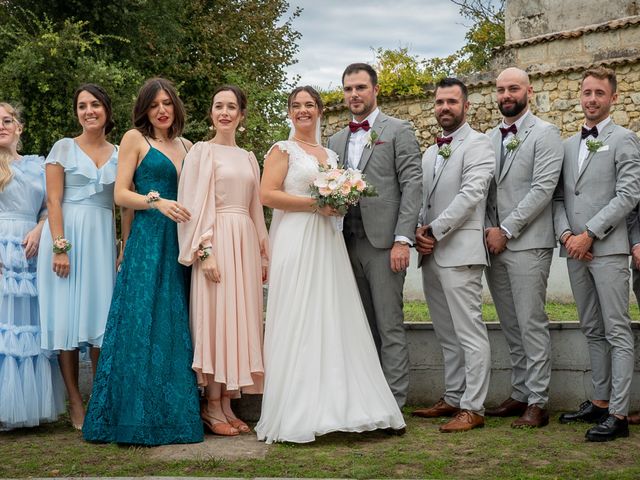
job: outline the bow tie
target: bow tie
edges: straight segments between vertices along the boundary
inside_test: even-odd
[[[452,141],[452,137],[436,137],[436,141],[438,148],[440,148],[445,144],[450,144]]]
[[[593,126],[590,130],[584,127],[582,127],[581,136],[582,139],[586,139],[587,137],[592,136],[597,139],[598,133],[597,126]]]
[[[350,123],[349,121],[349,128],[352,134],[356,132],[360,129],[363,129],[365,132],[370,130],[370,125],[368,121],[369,120],[364,120],[364,121],[360,123],[351,121]]]
[[[502,135],[503,140],[510,132],[514,134],[515,136],[517,133],[517,128],[515,124],[515,123],[509,126],[510,127],[504,128],[500,127],[499,129]]]

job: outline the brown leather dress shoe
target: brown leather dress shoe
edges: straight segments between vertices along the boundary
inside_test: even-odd
[[[637,412],[637,413],[629,415],[627,418],[628,420],[628,424],[631,425],[640,425],[640,412]]]
[[[446,433],[461,432],[470,430],[476,428],[480,428],[484,427],[484,417],[468,410],[460,410],[453,419],[439,428],[439,432]]]
[[[461,410],[458,408],[448,404],[441,398],[436,404],[429,408],[423,409],[418,409],[413,411],[411,415],[415,416],[427,418],[434,418],[444,416],[452,416],[458,413]]]
[[[519,416],[523,415],[528,406],[527,403],[518,401],[510,397],[501,403],[498,407],[487,409],[485,411],[485,415],[490,416],[500,417]]]
[[[548,425],[549,421],[549,416],[547,410],[541,408],[536,405],[529,405],[523,414],[517,419],[512,422],[511,427],[514,428],[521,428],[526,427],[539,428]]]

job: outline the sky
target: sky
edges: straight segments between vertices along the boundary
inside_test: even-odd
[[[297,55],[298,63],[288,68],[289,79],[300,76],[299,85],[307,84],[323,88],[337,88],[340,84],[342,71],[349,63],[360,62],[373,63],[375,56],[372,48],[396,49],[400,47],[407,47],[410,53],[424,59],[452,54],[465,44],[464,36],[468,29],[470,22],[460,16],[458,7],[449,0],[372,0],[357,2],[346,0],[290,0],[290,8],[303,7],[302,14],[293,21],[293,27],[302,34]]]

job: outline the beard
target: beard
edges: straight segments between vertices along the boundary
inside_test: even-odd
[[[442,127],[444,131],[449,132],[454,132],[463,123],[464,119],[464,114],[457,115],[452,112],[447,112],[449,115],[443,118],[442,115],[436,117],[438,124]]]
[[[513,105],[509,107],[505,107],[502,103],[498,104],[498,107],[503,116],[510,118],[516,116],[522,112],[527,106],[528,100],[526,96],[521,99],[515,101]]]

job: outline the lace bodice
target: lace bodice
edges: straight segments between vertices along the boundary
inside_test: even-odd
[[[307,153],[294,141],[280,141],[270,148],[278,146],[281,150],[289,154],[288,171],[284,181],[283,188],[285,192],[293,195],[306,196],[310,196],[310,186],[316,178],[319,170],[319,166],[318,159],[314,156]],[[329,149],[325,149],[328,155],[328,165],[333,168],[337,167],[338,155]]]

